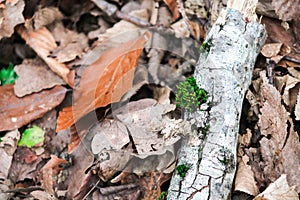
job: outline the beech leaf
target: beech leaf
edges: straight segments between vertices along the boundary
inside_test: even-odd
[[[146,34],[138,38],[125,43],[117,47],[109,49],[102,53],[100,57],[83,72],[80,83],[80,86],[75,88],[74,97],[74,102],[73,106],[64,108],[59,114],[57,122],[57,132],[65,129],[72,125],[85,115],[99,107],[103,107],[114,102],[118,102],[121,98],[132,86],[134,75],[136,65],[145,43],[150,34],[147,32]]]

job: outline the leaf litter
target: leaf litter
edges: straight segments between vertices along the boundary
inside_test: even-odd
[[[206,32],[215,20],[223,4],[216,1],[211,4],[199,0],[199,6],[195,6],[193,1],[184,1],[180,6],[176,0],[166,0],[164,5],[149,1],[93,1],[82,3],[78,1],[40,2],[16,0],[12,1],[7,0],[0,3],[0,45],[5,49],[1,54],[0,64],[2,69],[12,62],[19,77],[14,85],[0,86],[0,121],[1,138],[0,148],[4,168],[1,171],[0,191],[11,191],[0,195],[0,199],[19,198],[21,190],[24,197],[31,195],[38,199],[82,199],[88,197],[95,199],[158,199],[175,168],[177,152],[181,141],[191,130],[191,125],[180,118],[180,111],[175,105],[174,99],[175,85],[192,74],[197,58],[199,47],[205,36]],[[267,29],[269,38],[256,65],[254,79],[245,99],[249,104],[243,105],[246,112],[242,115],[239,148],[239,162],[235,185],[235,193],[242,192],[256,199],[297,199],[299,191],[299,177],[300,150],[299,143],[299,86],[299,18],[296,14],[296,6],[284,0],[260,3],[257,12],[265,16],[261,20]],[[30,148],[16,146],[25,129],[38,125],[44,132],[43,142]],[[103,10],[101,6],[105,4],[109,9]],[[37,54],[29,53],[30,48]],[[6,50],[11,56],[5,55]],[[267,70],[262,66],[267,65]]]

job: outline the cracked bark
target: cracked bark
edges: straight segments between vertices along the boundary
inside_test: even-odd
[[[181,178],[177,173],[173,175],[169,189],[167,199],[172,200],[178,199],[181,200],[187,199],[200,200],[215,200],[230,199],[232,185],[236,170],[237,158],[236,154],[238,133],[243,99],[246,92],[251,82],[253,68],[258,54],[267,37],[264,27],[256,21],[246,22],[249,18],[249,10],[254,10],[256,5],[249,6],[249,1],[243,2],[237,6],[231,1],[227,7],[227,11],[221,14],[219,18],[208,34],[206,40],[210,44],[210,48],[201,53],[196,68],[194,76],[199,87],[206,90],[209,95],[208,105],[201,107],[202,111],[198,111],[193,113],[185,112],[185,120],[193,120],[193,124],[200,129],[208,126],[210,127],[205,136],[201,132],[197,132],[184,141],[179,154],[177,165],[186,164],[191,167],[185,177]]]

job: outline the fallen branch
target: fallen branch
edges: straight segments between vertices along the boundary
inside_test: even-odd
[[[243,99],[246,92],[251,82],[252,74],[256,58],[260,50],[266,39],[266,33],[264,27],[256,21],[256,16],[254,13],[257,1],[229,1],[227,5],[227,11],[220,14],[216,23],[212,28],[207,36],[198,62],[196,68],[194,76],[197,82],[198,86],[208,92],[209,98],[206,108],[201,107],[202,111],[191,112],[185,112],[185,120],[194,120],[194,124],[200,129],[205,130],[189,137],[182,146],[179,155],[178,165],[187,165],[189,169],[185,177],[179,176],[177,171],[173,176],[168,192],[168,199],[172,200],[176,199],[215,200],[230,199],[232,185],[235,174],[237,162],[237,157],[236,153],[238,133]]]

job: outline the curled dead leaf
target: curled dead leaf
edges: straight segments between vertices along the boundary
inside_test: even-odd
[[[30,32],[29,32],[23,27],[18,27],[17,31],[30,47],[46,62],[51,69],[52,70],[65,80],[66,83],[72,87],[74,86],[74,81],[75,73],[74,71],[69,69],[65,64],[61,63],[60,63],[53,58],[49,57],[50,56],[50,52],[55,49],[57,45],[53,36],[49,31],[47,28],[43,27],[37,30]]]

